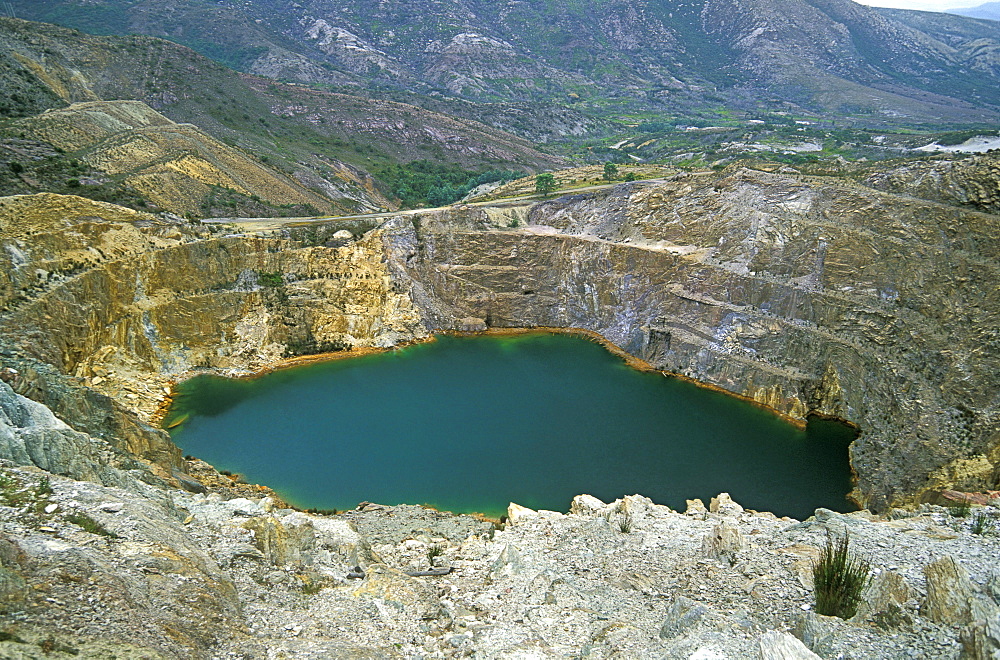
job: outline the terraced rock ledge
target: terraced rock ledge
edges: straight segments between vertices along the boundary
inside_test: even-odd
[[[996,395],[1000,361],[999,218],[993,215],[887,193],[832,179],[738,169],[720,174],[682,174],[659,182],[624,184],[607,191],[518,206],[465,206],[391,218],[311,224],[247,237],[216,226],[183,224],[133,212],[126,218],[78,198],[47,195],[1,199],[6,263],[0,271],[0,326],[9,351],[4,363],[20,372],[14,384],[77,425],[79,404],[57,401],[64,386],[84,398],[108,395],[108,405],[137,411],[140,425],[163,403],[172,381],[205,369],[234,374],[254,373],[290,357],[370,347],[388,348],[444,330],[549,327],[591,331],[653,367],[746,397],[796,420],[815,413],[847,420],[861,429],[852,451],[859,503],[875,508],[937,499],[940,490],[984,491],[997,488],[1000,459],[1000,414]],[[127,450],[163,467],[180,469],[162,432],[134,431]],[[91,420],[82,430],[99,432],[100,422]]]
[[[0,198],[0,456],[5,462],[0,600],[14,621],[2,644],[22,655],[63,643],[95,657],[330,656],[415,656],[546,657],[558,655],[746,657],[792,641],[771,631],[790,630],[821,656],[938,657],[987,657],[996,639],[995,536],[978,536],[934,506],[944,490],[996,491],[1000,448],[997,378],[1000,373],[1000,217],[837,181],[735,168],[718,174],[688,174],[530,205],[465,206],[393,217],[308,224],[252,235],[55,195]],[[254,373],[296,356],[394,346],[442,331],[540,326],[591,331],[651,366],[744,396],[797,420],[816,413],[851,421],[861,432],[852,449],[857,501],[888,516],[822,514],[805,524],[741,511],[722,497],[708,514],[695,504],[683,515],[634,497],[610,505],[578,498],[570,515],[511,510],[511,526],[499,532],[467,518],[404,508],[328,517],[289,511],[267,491],[231,482],[204,465],[183,460],[166,433],[149,425],[176,380],[206,370],[232,374]],[[801,573],[828,529],[847,529],[886,576],[867,619],[847,623],[808,616],[810,593]],[[437,543],[457,573],[417,578],[401,575]],[[357,565],[365,571],[360,584],[345,577]],[[704,537],[732,542],[720,551]],[[960,612],[943,614],[941,598]],[[630,530],[615,522],[628,513]]]

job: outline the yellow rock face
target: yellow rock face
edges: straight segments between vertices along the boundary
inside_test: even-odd
[[[17,300],[30,299],[60,286],[66,279],[101,264],[175,244],[181,233],[176,227],[168,227],[154,216],[109,204],[77,197],[45,193],[0,198],[0,242],[3,246],[6,265],[0,269],[0,310],[7,308]]]
[[[973,491],[988,490],[992,484],[993,476],[999,462],[995,460],[991,462],[987,455],[977,455],[970,458],[957,459],[936,470],[929,475],[927,480],[915,497],[915,501],[934,501],[940,492],[946,490]]]
[[[23,195],[0,197],[0,238],[23,238],[53,231],[60,231],[81,223],[98,218],[112,222],[123,223],[130,223],[143,220],[150,221],[155,220],[155,216],[108,203],[95,201],[75,196],[42,193],[35,195]]]
[[[386,264],[379,231],[335,247],[311,244],[310,240],[271,238],[211,238],[205,228],[165,224],[148,215],[70,197],[41,195],[0,199],[0,230],[11,266],[0,269],[0,303],[8,307],[3,330],[36,357],[82,379],[148,418],[164,400],[170,380],[195,367],[212,367],[230,372],[253,373],[294,355],[391,345],[426,335],[419,313],[405,292],[395,289]]]
[[[247,196],[254,196],[275,206],[309,204],[323,211],[332,208],[329,200],[308,190],[285,175],[267,167],[248,154],[219,142],[191,124],[176,124],[140,101],[96,101],[74,104],[64,109],[48,111],[40,115],[19,120],[22,129],[68,152],[80,152],[80,157],[94,168],[113,176],[123,176],[126,182],[161,208],[180,214],[195,215],[200,213],[202,203],[216,186]]]
[[[98,96],[92,91],[80,72],[68,70],[59,64],[51,64],[47,67],[41,63],[15,51],[11,51],[12,56],[25,66],[55,92],[59,97],[68,102],[75,97],[89,99],[98,100]]]

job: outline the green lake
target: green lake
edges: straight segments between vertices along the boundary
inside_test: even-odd
[[[398,350],[292,368],[245,381],[203,375],[182,383],[165,424],[188,415],[187,421],[171,431],[175,442],[188,454],[271,487],[289,502],[303,508],[348,509],[362,502],[427,504],[443,510],[500,515],[511,501],[530,507],[566,511],[574,495],[589,493],[607,502],[634,492],[683,511],[686,500],[728,492],[745,507],[801,518],[820,506],[847,512],[855,508],[845,498],[852,484],[847,451],[855,431],[837,422],[812,420],[803,432],[774,415],[740,400],[663,375],[636,371],[596,343],[567,335],[531,334],[507,337],[450,337]]]

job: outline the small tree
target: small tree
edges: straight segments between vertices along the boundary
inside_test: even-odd
[[[634,172],[628,172],[624,175],[623,180],[627,182],[631,182],[637,180],[637,177]]]
[[[556,189],[556,182],[553,173],[541,173],[536,176],[536,192],[547,197],[549,193],[550,193]]]
[[[610,181],[615,179],[618,175],[618,168],[616,164],[609,162],[604,164],[604,179]]]

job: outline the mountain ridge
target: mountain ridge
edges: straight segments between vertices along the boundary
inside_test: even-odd
[[[101,30],[140,32],[179,41],[244,71],[278,79],[364,90],[405,92],[487,103],[531,103],[540,107],[567,106],[592,117],[628,112],[704,113],[719,105],[754,112],[801,108],[868,121],[913,121],[966,122],[995,120],[1000,106],[1000,70],[995,53],[1000,47],[1000,27],[952,16],[952,40],[921,30],[914,17],[860,5],[849,0],[707,0],[676,4],[665,0],[609,1],[590,5],[539,1],[488,3],[481,0],[453,0],[431,6],[424,0],[394,3],[391,10],[373,0],[219,2],[210,6],[190,0],[92,0],[13,0],[18,15],[94,29],[94,17],[117,7],[119,14]]]
[[[977,6],[964,8],[955,8],[946,10],[947,13],[968,17],[996,21],[1000,21],[1000,2],[987,2]]]

